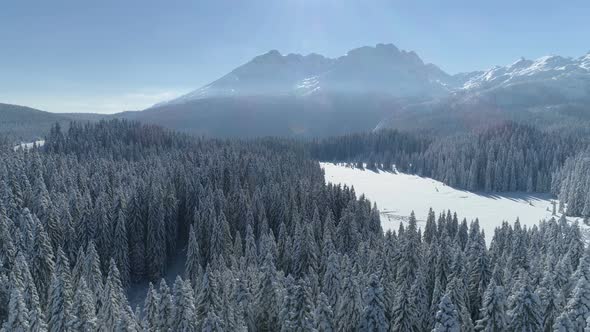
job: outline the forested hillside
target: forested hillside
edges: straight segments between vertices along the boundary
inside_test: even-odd
[[[554,175],[552,191],[559,197],[560,201],[567,205],[566,213],[570,215],[581,215],[586,217],[590,217],[590,152],[583,152],[567,159],[563,167]],[[559,208],[563,209],[563,206]]]
[[[46,135],[51,127],[56,123],[59,123],[66,128],[73,119],[77,119],[80,121],[97,121],[105,115],[95,114],[86,114],[82,113],[76,114],[59,114],[46,112],[29,107],[0,103],[0,141],[3,139],[11,144],[23,142],[29,142],[41,139]]]
[[[0,161],[0,317],[4,331],[356,331],[499,331],[584,330],[590,313],[586,299],[590,297],[590,251],[584,248],[579,227],[563,219],[546,221],[530,229],[506,223],[493,234],[483,234],[477,220],[467,221],[449,212],[437,216],[432,210],[425,227],[419,231],[414,217],[396,232],[382,233],[378,211],[365,197],[357,197],[351,188],[327,185],[318,163],[307,158],[305,150],[275,139],[242,142],[197,139],[155,127],[117,120],[84,125],[74,124],[66,131],[54,126],[44,147],[28,150],[2,149]],[[152,280],[143,306],[131,309],[126,293],[127,287],[141,280]],[[185,272],[171,285],[161,279],[170,261],[179,255],[186,255]],[[484,236],[494,236],[487,249]]]

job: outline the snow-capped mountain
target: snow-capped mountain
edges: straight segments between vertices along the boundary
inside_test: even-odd
[[[497,66],[485,71],[454,75],[455,87],[447,97],[416,103],[409,103],[401,110],[379,123],[376,128],[396,128],[403,123],[417,123],[425,127],[433,127],[433,121],[440,124],[446,122],[472,127],[490,122],[508,120],[540,123],[544,126],[575,125],[582,125],[590,116],[588,109],[590,102],[590,53],[578,58],[572,58],[557,56],[545,56],[534,60],[520,59],[508,66]]]
[[[433,97],[448,94],[452,77],[433,64],[425,64],[419,56],[413,51],[408,52],[399,49],[392,44],[379,44],[374,47],[362,47],[350,51],[345,55],[334,60],[333,65],[325,72],[304,81],[300,86],[306,88],[299,90],[305,94],[322,92],[327,93],[343,93],[352,94],[357,93],[380,94],[398,97]],[[315,84],[307,84],[310,80]]]
[[[213,97],[254,96],[279,96],[283,95],[298,96],[307,96],[325,93],[359,93],[382,94],[398,97],[430,97],[443,95],[448,93],[457,86],[452,77],[433,64],[425,64],[415,52],[400,50],[392,44],[379,44],[374,47],[363,47],[351,50],[345,55],[335,59],[331,59],[317,54],[304,55],[294,54],[282,55],[275,50],[259,56],[219,79],[179,98],[156,105],[179,104],[201,99]]]
[[[495,87],[505,87],[516,84],[545,81],[550,82],[554,82],[568,80],[588,79],[590,72],[590,52],[584,56],[576,59],[557,56],[546,56],[533,60],[529,60],[522,58],[508,66],[497,66],[471,78],[464,84],[464,89],[483,89]]]
[[[379,44],[373,47],[357,47],[341,57],[331,59],[317,54],[304,55],[294,54],[283,55],[275,50],[256,57],[217,80],[179,98],[155,105],[145,112],[127,115],[140,120],[145,119],[158,124],[172,121],[171,127],[194,132],[226,136],[251,135],[325,135],[337,133],[327,129],[339,127],[345,132],[385,128],[419,128],[452,132],[471,129],[502,121],[534,122],[544,127],[583,126],[590,122],[590,53],[578,58],[547,56],[533,60],[521,59],[507,66],[499,66],[486,70],[449,75],[435,65],[426,63],[414,52],[401,50],[391,44]]]
[[[470,78],[452,96],[458,100],[472,101],[474,99],[483,100],[489,103],[493,102],[497,107],[548,108],[554,108],[559,105],[577,103],[585,103],[590,102],[590,53],[578,58],[570,58],[558,56],[545,56],[532,61],[522,58],[510,65],[501,67],[495,67]]]

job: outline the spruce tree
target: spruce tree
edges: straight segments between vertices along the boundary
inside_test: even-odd
[[[318,332],[330,332],[334,331],[334,327],[333,316],[334,316],[333,311],[329,303],[328,297],[322,292],[318,296],[314,315],[315,323],[315,327]]]
[[[69,262],[61,248],[58,248],[56,267],[52,276],[52,280],[49,291],[48,302],[48,331],[52,332],[67,331],[69,324],[72,319],[72,304],[73,298]]]
[[[30,331],[29,313],[22,296],[19,290],[16,287],[11,294],[8,310],[9,313],[7,321],[2,326],[1,332],[26,332]]]
[[[540,300],[526,280],[523,280],[520,288],[516,289],[511,302],[513,303],[511,310],[509,312],[509,329],[517,331],[540,331],[543,325],[542,310]]]
[[[94,297],[87,286],[85,279],[82,277],[78,283],[78,287],[75,293],[73,306],[72,307],[72,320],[69,324],[74,331],[96,331],[98,326]]]
[[[439,305],[439,309],[436,314],[435,322],[435,326],[433,332],[460,332],[459,315],[452,302],[449,294],[445,294],[442,298]]]
[[[381,284],[376,274],[372,274],[365,290],[364,298],[365,304],[360,322],[359,329],[365,331],[373,331],[384,332],[388,331],[389,324],[385,316],[385,305],[383,291]]]
[[[174,304],[173,323],[173,331],[198,331],[197,318],[194,301],[193,291],[188,281],[187,282],[183,281],[181,277],[177,276],[173,289],[175,302]]]
[[[503,287],[496,285],[496,281],[492,280],[483,296],[483,300],[480,312],[481,319],[477,321],[475,329],[478,331],[491,332],[495,332],[506,331],[508,324],[506,312],[506,300]]]

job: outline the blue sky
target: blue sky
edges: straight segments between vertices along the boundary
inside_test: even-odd
[[[578,57],[590,51],[590,0],[557,1],[537,0],[506,1],[440,0],[421,1],[349,0],[223,0],[170,1],[104,0],[97,1],[59,0],[47,1],[7,0],[0,6],[0,102],[20,104],[54,112],[94,112],[107,113],[144,108],[159,101],[171,98],[206,84],[255,56],[275,48],[284,53],[316,53],[336,57],[355,47],[380,43],[395,43],[400,49],[414,50],[427,62],[435,63],[449,73],[489,68],[494,65],[509,64],[521,56],[532,58],[552,54]]]

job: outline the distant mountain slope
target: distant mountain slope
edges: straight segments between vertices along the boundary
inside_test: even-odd
[[[66,117],[56,114],[46,112],[23,106],[0,103],[0,134],[6,136],[11,140],[15,142],[22,141],[31,141],[42,137],[55,122],[66,123],[69,121]]]
[[[579,58],[567,58],[556,56],[542,57],[536,60],[521,59],[508,66],[496,67],[486,71],[468,74],[465,78],[463,86],[455,90],[447,96],[424,102],[408,104],[380,123],[377,128],[436,128],[440,130],[458,130],[495,122],[510,120],[534,124],[542,128],[560,129],[564,127],[590,131],[590,53]]]
[[[548,56],[533,60],[521,59],[510,65],[494,67],[488,70],[450,75],[435,65],[426,63],[414,52],[401,50],[391,44],[379,44],[373,47],[359,47],[340,57],[332,59],[317,54],[303,55],[294,54],[282,55],[275,50],[262,54],[220,78],[184,96],[157,104],[143,111],[122,113],[111,115],[85,114],[51,114],[23,107],[23,113],[16,115],[12,105],[1,106],[7,114],[0,119],[0,128],[14,138],[31,140],[43,134],[53,122],[74,120],[87,121],[117,117],[157,124],[181,131],[216,137],[289,136],[328,136],[375,129],[392,128],[451,134],[458,131],[467,131],[506,121],[521,122],[552,130],[575,129],[590,135],[590,53],[578,58]]]
[[[9,140],[13,142],[30,142],[44,137],[54,123],[60,123],[65,129],[68,125],[71,120],[88,121],[94,119],[102,118],[104,115],[76,114],[60,114],[47,112],[24,106],[0,103],[0,135],[4,136]]]
[[[205,135],[226,137],[279,136],[321,136],[342,134],[357,131],[371,130],[385,117],[405,105],[448,95],[455,88],[462,85],[471,75],[452,77],[433,64],[425,64],[416,53],[400,50],[392,44],[379,44],[374,47],[363,47],[352,50],[342,57],[331,59],[315,54],[305,56],[293,54],[282,55],[276,50],[259,56],[212,83],[176,99],[158,104],[142,112],[127,112],[118,116],[163,125],[176,129]]]
[[[433,64],[425,64],[416,53],[400,50],[392,44],[379,44],[374,47],[367,46],[351,50],[345,55],[335,59],[330,59],[317,54],[304,56],[297,54],[281,55],[277,50],[258,56],[219,79],[205,86],[176,99],[155,105],[160,106],[186,103],[196,100],[214,97],[275,96],[307,96],[320,94],[367,93],[377,93],[400,98],[427,98],[446,94],[459,82]]]
[[[180,98],[158,104],[147,111],[124,115],[137,119],[171,126],[172,128],[215,136],[291,135],[322,135],[377,128],[422,129],[447,133],[468,130],[509,120],[534,124],[544,128],[556,129],[573,127],[590,133],[590,54],[575,59],[556,56],[548,56],[533,60],[521,59],[510,65],[487,70],[449,75],[433,64],[426,64],[415,52],[400,50],[392,44],[379,44],[374,47],[362,47],[349,51],[346,55],[333,59],[314,54],[306,56],[293,54],[282,55],[276,50],[257,57],[217,80]]]
[[[389,113],[391,109],[401,107],[394,99],[374,96],[338,96],[334,95],[327,98],[320,97],[312,98],[305,98],[293,96],[257,96],[205,98],[179,104],[161,106],[138,112],[127,112],[116,115],[123,118],[156,124],[194,134],[221,137],[304,136],[310,137],[342,134],[352,132],[372,130],[377,122]]]

